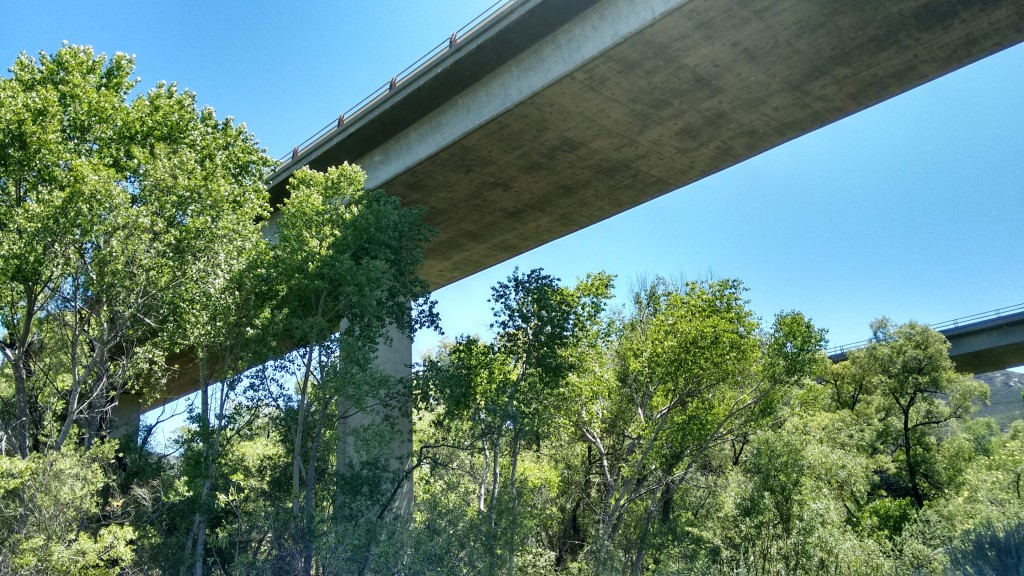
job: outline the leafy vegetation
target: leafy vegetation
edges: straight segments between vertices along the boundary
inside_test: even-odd
[[[459,335],[426,357],[409,378],[379,368],[379,346],[438,323],[417,268],[432,233],[417,210],[364,186],[365,176],[354,166],[294,173],[288,198],[272,219],[276,241],[264,239],[269,213],[262,181],[271,165],[246,128],[197,108],[194,95],[163,84],[133,98],[132,59],[65,45],[55,55],[21,56],[0,84],[0,418],[0,574],[568,574],[843,574],[1020,574],[1024,479],[1024,422],[974,417],[988,397],[988,386],[954,370],[942,335],[916,323],[873,322],[871,343],[835,366],[824,355],[825,332],[797,311],[764,322],[751,311],[738,279],[675,283],[657,279],[637,287],[626,307],[613,306],[613,277],[599,272],[567,285],[540,270],[516,272],[493,288],[491,336]],[[170,454],[156,451],[149,430],[133,431],[122,404],[159,401],[173,387],[200,391]]]
[[[589,317],[592,324],[569,357],[582,360],[562,382],[575,390],[564,402],[544,407],[555,426],[516,455],[530,463],[527,489],[518,492],[520,514],[507,502],[515,487],[501,484],[511,471],[513,448],[504,464],[493,465],[494,446],[453,407],[460,400],[436,393],[421,402],[420,450],[433,453],[416,478],[420,505],[414,530],[424,530],[434,542],[429,562],[443,573],[483,573],[658,574],[942,574],[967,554],[979,531],[1019,517],[1017,425],[1002,435],[993,421],[969,416],[987,396],[986,385],[954,370],[942,335],[916,323],[896,326],[884,319],[874,322],[872,343],[833,367],[823,354],[824,334],[799,313],[779,314],[770,326],[762,326],[746,306],[738,281],[673,284],[658,280],[636,291],[631,309]],[[427,360],[418,382],[430,391],[455,382],[459,392],[494,378],[471,350],[494,350],[507,337],[497,322],[494,345],[461,338]],[[498,532],[499,546],[489,542],[491,517],[504,514],[516,519],[500,524],[508,528],[530,525],[528,533]],[[453,535],[450,549],[437,550],[445,532]],[[989,532],[985,536],[998,541],[1011,531]],[[978,563],[988,557],[971,552]]]

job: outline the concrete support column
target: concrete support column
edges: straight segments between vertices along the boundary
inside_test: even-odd
[[[391,345],[381,344],[378,350],[380,366],[390,375],[401,378],[411,377],[412,357],[412,341],[410,336],[392,328],[389,333],[392,339]],[[411,463],[413,456],[412,423],[412,395],[406,395],[395,416],[395,434],[393,444],[393,464],[399,472],[404,472]],[[411,475],[405,482],[396,498],[395,512],[411,522],[414,499]]]
[[[117,439],[125,439],[130,438],[137,442],[139,433],[142,410],[142,399],[139,395],[123,393],[118,395],[117,403],[111,407],[108,429],[110,438]]]
[[[387,456],[391,468],[397,476],[404,473],[410,464],[413,456],[412,433],[412,411],[411,396],[405,394],[393,413],[384,414],[370,410],[339,419],[337,433],[344,440],[337,448],[336,458],[339,464],[339,470],[343,472],[358,464],[360,457],[357,440],[362,428],[381,425],[383,419],[391,428],[391,443]],[[412,355],[412,344],[409,336],[391,327],[389,331],[390,343],[381,343],[378,347],[378,367],[390,376],[397,378],[407,378],[411,375]],[[413,500],[412,479],[407,477],[396,495],[392,507],[394,514],[411,521]],[[355,408],[343,399],[341,409],[344,414]]]

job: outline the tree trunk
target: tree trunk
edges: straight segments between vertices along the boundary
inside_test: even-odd
[[[14,354],[11,362],[14,375],[15,387],[16,413],[17,419],[14,426],[16,447],[21,458],[26,459],[29,454],[29,421],[27,379],[23,352],[20,350]]]
[[[302,491],[300,486],[301,472],[303,459],[302,454],[304,427],[304,421],[307,408],[307,397],[308,387],[311,376],[312,357],[314,353],[314,346],[310,345],[305,360],[303,374],[300,384],[297,406],[297,422],[293,445],[292,472],[292,510],[294,523],[298,526],[301,508],[299,498]]]
[[[555,563],[556,571],[562,571],[569,562],[578,560],[580,551],[585,548],[584,536],[580,522],[579,514],[583,503],[583,497],[573,497],[572,505],[568,512],[568,516],[564,520],[557,548]],[[589,495],[592,489],[592,481],[589,472],[593,463],[593,445],[587,444],[587,453],[584,459],[584,470],[589,473],[583,474],[583,486],[578,494]]]
[[[486,441],[481,441],[483,450],[484,460],[483,474],[480,480],[478,491],[478,511],[482,517],[486,512],[487,481],[489,477],[489,473],[490,459]]]
[[[319,451],[321,444],[327,409],[330,404],[331,399],[325,399],[320,408],[321,410],[317,422],[306,466],[306,478],[303,503],[303,524],[302,528],[303,542],[303,576],[307,576],[312,573],[312,569],[314,546],[314,491],[316,480],[316,465]]]
[[[500,471],[500,463],[499,459],[501,435],[499,431],[495,436],[492,446],[491,492],[488,505],[488,558],[490,566],[489,575],[496,576],[498,571],[497,564],[497,544],[496,499],[499,485]]]
[[[205,545],[206,533],[210,515],[212,484],[216,471],[216,465],[219,458],[220,446],[229,390],[226,383],[222,384],[216,420],[217,424],[216,430],[211,431],[210,421],[211,411],[209,396],[210,375],[207,361],[204,356],[200,361],[200,392],[201,408],[200,431],[203,448],[204,477],[193,527],[194,538],[190,537],[190,541],[194,540],[196,546],[192,549],[193,559],[193,576],[200,576],[204,575]],[[229,359],[225,357],[225,366],[229,365]]]
[[[102,415],[108,409],[107,386],[107,376],[108,368],[106,360],[102,358],[97,367],[97,373],[89,402],[89,407],[87,411],[87,428],[85,438],[85,447],[87,451],[101,436],[103,426]],[[102,343],[97,343],[96,346],[102,346]]]
[[[657,509],[658,492],[653,490],[651,500],[646,511],[644,525],[640,536],[638,540],[631,571],[631,576],[639,576],[642,570],[644,557],[645,557],[647,540],[650,532],[650,528]]]
[[[65,420],[63,424],[60,432],[54,444],[54,451],[60,451],[69,434],[75,420],[75,416],[78,410],[78,403],[81,386],[81,379],[75,378],[70,392]]]
[[[349,438],[348,411],[350,407],[348,402],[340,398],[337,402],[338,406],[338,414],[336,430],[335,479],[335,495],[334,508],[335,524],[339,526],[343,506],[342,495],[342,481],[345,473],[349,471],[352,464],[349,460],[348,442]]]
[[[30,371],[29,360],[29,348],[31,337],[31,326],[36,310],[37,298],[34,292],[28,286],[24,286],[26,298],[25,314],[21,331],[9,346],[4,346],[4,354],[11,363],[15,382],[16,423],[14,427],[15,441],[20,457],[24,459],[28,457],[30,448],[29,435],[29,427],[30,417],[28,405],[28,383]]]
[[[909,404],[907,409],[903,411],[903,447],[909,481],[913,498],[919,510],[923,509],[925,502],[919,484],[917,476],[917,471],[911,459],[910,426],[909,427],[910,408]]]
[[[196,516],[193,524],[194,536],[194,546],[192,550],[193,576],[203,576],[203,564],[208,513],[206,509],[208,496],[212,486],[212,469],[210,426],[209,419],[210,415],[209,388],[206,360],[204,356],[200,360],[200,440],[203,444],[203,458],[205,475],[197,506]]]
[[[507,563],[508,575],[513,576],[515,573],[515,559],[518,536],[518,502],[516,488],[517,470],[518,458],[520,450],[521,436],[521,430],[518,426],[513,433],[510,460],[509,488],[510,510],[510,516],[509,520],[510,530],[509,545]]]

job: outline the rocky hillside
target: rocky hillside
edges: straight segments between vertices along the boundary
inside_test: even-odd
[[[1024,390],[1024,373],[1003,370],[984,374],[976,375],[976,378],[987,383],[990,388],[990,404],[981,408],[975,413],[975,417],[988,417],[996,419],[999,423],[1001,428],[1005,430],[1013,420],[1024,418],[1024,400],[1021,395]]]

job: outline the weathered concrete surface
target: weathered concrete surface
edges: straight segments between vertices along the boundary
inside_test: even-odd
[[[117,403],[112,407],[109,417],[109,434],[111,438],[138,438],[141,414],[144,410],[142,398],[137,395],[121,393],[118,397]]]
[[[950,343],[949,355],[959,371],[977,374],[981,374],[1020,366],[1024,366],[1024,312],[1012,314],[953,327],[940,330]],[[830,360],[837,363],[846,360],[846,351],[830,355]]]
[[[411,204],[423,205],[440,233],[428,251],[423,273],[435,289],[695,181],[1024,40],[1024,1],[1004,0],[522,0],[377,104],[284,166],[272,179],[271,192],[281,199],[290,170],[305,163],[319,169],[348,159],[366,167],[370,180]]]

